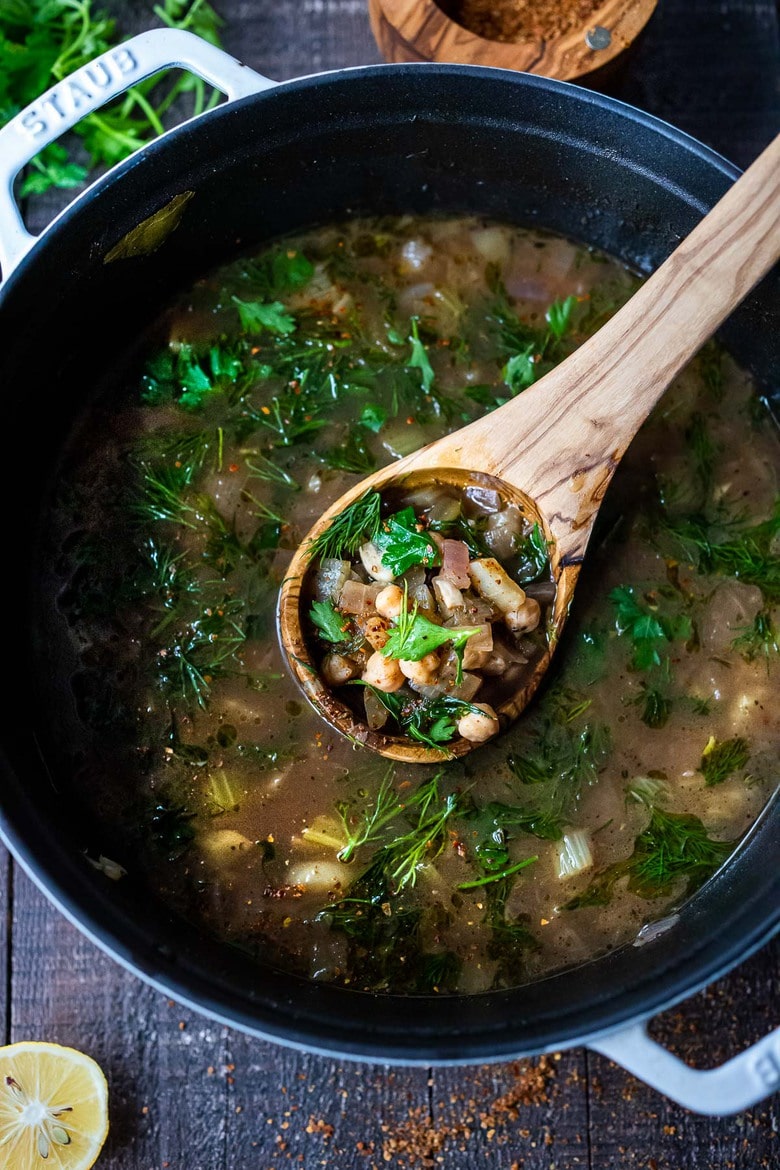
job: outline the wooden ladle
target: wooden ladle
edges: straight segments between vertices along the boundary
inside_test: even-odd
[[[524,709],[547,669],[565,623],[596,515],[613,475],[632,438],[673,378],[780,256],[780,135],[625,305],[599,331],[536,384],[495,411],[375,473],[351,488],[323,514],[296,552],[281,590],[279,616],[281,639],[295,677],[319,712],[340,731],[388,757],[409,762],[429,763],[441,760],[444,753],[369,728],[327,688],[315,669],[302,631],[300,605],[309,545],[343,509],[370,488],[411,487],[425,482],[457,485],[495,480],[503,498],[520,502],[531,520],[538,519],[549,541],[556,588],[549,648],[498,712],[504,727]],[[477,746],[461,738],[447,745],[446,754],[461,756]]]

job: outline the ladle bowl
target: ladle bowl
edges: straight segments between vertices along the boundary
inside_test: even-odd
[[[282,586],[279,603],[280,636],[292,670],[308,699],[333,726],[354,740],[392,759],[425,764],[468,753],[478,745],[463,739],[454,740],[439,752],[405,738],[373,731],[321,680],[302,629],[301,606],[311,544],[346,507],[368,490],[445,483],[461,489],[478,479],[491,479],[505,500],[518,503],[530,521],[538,521],[550,545],[556,593],[550,620],[548,649],[498,709],[502,729],[520,714],[544,677],[566,621],[593,526],[610,481],[634,435],[677,373],[780,257],[780,135],[623,307],[600,330],[537,383],[496,410],[366,478],[343,494],[321,517],[296,551]]]

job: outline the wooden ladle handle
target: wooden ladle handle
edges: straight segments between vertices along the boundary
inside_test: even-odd
[[[780,135],[742,176],[712,210],[612,319],[542,380],[506,405],[409,459],[409,465],[472,467],[499,476],[529,494],[546,516],[563,555],[576,559],[584,554],[593,521],[611,477],[631,439],[676,374],[780,256]]]
[[[590,523],[622,454],[670,382],[780,256],[780,135],[737,181],[704,219],[605,326],[538,384],[503,407],[504,418],[498,428],[496,414],[478,422],[477,427],[493,426],[492,442],[498,444],[505,434],[504,450],[497,450],[493,473],[524,489],[537,501],[571,554],[587,539]],[[577,497],[577,518],[572,515],[572,493]]]

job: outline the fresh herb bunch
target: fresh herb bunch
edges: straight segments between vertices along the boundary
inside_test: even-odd
[[[93,7],[92,0],[5,0],[0,7],[0,124],[4,124],[45,90],[120,42],[114,22],[102,9]],[[51,187],[72,188],[83,184],[91,168],[114,165],[165,130],[164,118],[185,94],[190,104],[185,114],[192,117],[215,104],[219,96],[200,79],[188,74],[173,80],[157,75],[129,89],[126,95],[100,112],[89,115],[74,129],[87,156],[87,167],[76,160],[68,143],[52,143],[32,160],[30,171],[22,182],[20,195],[40,194]],[[150,11],[168,28],[186,29],[217,45],[222,21],[207,0],[163,0]]]

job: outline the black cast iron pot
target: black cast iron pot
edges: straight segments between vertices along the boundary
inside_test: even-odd
[[[738,176],[732,165],[693,140],[641,112],[585,90],[529,75],[451,65],[369,67],[274,86],[188,34],[163,32],[138,37],[77,77],[93,105],[105,72],[107,93],[173,62],[192,68],[235,96],[256,91],[176,129],[119,166],[76,201],[30,249],[7,193],[0,191],[0,230],[6,278],[0,293],[0,376],[4,413],[4,643],[5,673],[12,686],[3,708],[2,830],[16,856],[67,916],[116,959],[172,996],[257,1035],[327,1053],[406,1063],[482,1062],[590,1042],[651,1080],[648,1063],[665,1059],[635,1024],[720,976],[762,944],[779,924],[780,856],[777,803],[766,811],[736,856],[681,912],[678,923],[641,948],[627,946],[579,968],[520,989],[463,997],[396,999],[316,984],[261,966],[166,909],[131,875],[114,884],[88,866],[82,852],[99,848],[99,834],[53,752],[40,750],[48,740],[39,683],[30,670],[35,632],[29,617],[36,588],[35,535],[45,523],[47,476],[65,435],[102,374],[169,298],[199,274],[270,237],[356,213],[471,212],[556,231],[598,247],[646,273],[664,259]],[[723,340],[771,396],[780,392],[780,282],[775,271],[723,328]],[[776,1040],[769,1039],[729,1081],[741,1083],[741,1097],[711,1083],[705,1094],[674,1088],[671,1065],[653,1076],[682,1101],[715,1113],[745,1106],[777,1085],[780,1060]],[[0,136],[0,169],[10,173],[76,115],[74,93],[64,82],[52,100],[18,116]],[[177,227],[153,253],[106,262],[107,253],[136,225],[183,192],[194,192]]]

